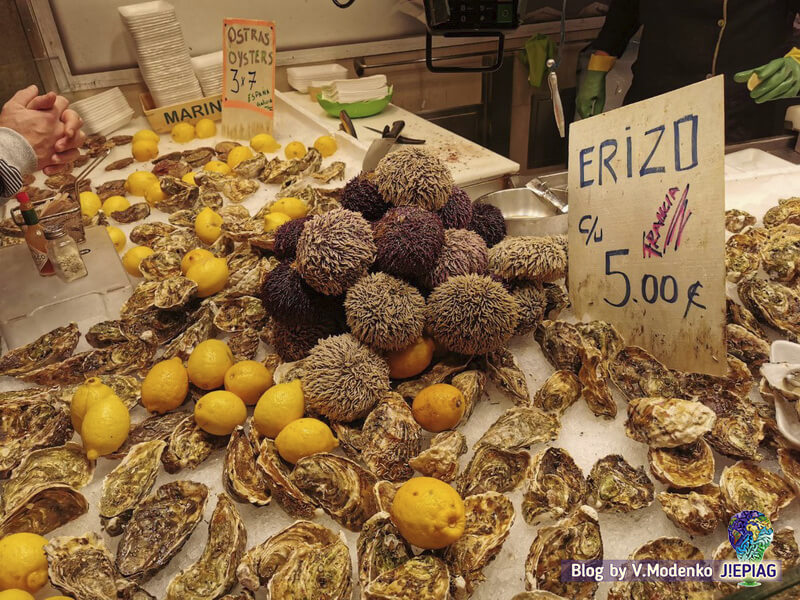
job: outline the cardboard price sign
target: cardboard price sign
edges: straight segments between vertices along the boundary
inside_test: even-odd
[[[716,375],[726,373],[724,229],[724,111],[723,80],[721,76],[572,124],[569,143],[569,284],[571,301],[577,318],[606,320],[616,326],[629,345],[642,346],[671,368]]]
[[[223,82],[222,105],[222,128],[227,137],[248,139],[259,133],[273,133],[274,91],[276,60],[275,23],[267,21],[227,18],[223,22]]]

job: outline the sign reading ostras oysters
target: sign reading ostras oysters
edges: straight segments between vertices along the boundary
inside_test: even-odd
[[[723,80],[721,76],[572,124],[569,147],[569,285],[572,304],[577,318],[605,320],[615,325],[629,344],[644,347],[671,368],[716,375],[726,373],[724,230],[724,117]]]
[[[276,62],[275,23],[266,21],[226,18],[223,22],[223,71],[222,126],[226,136],[241,139],[248,139],[260,133],[272,133],[274,112],[274,89]]]

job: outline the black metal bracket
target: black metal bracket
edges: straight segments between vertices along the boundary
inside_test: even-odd
[[[498,38],[495,62],[490,65],[485,65],[474,67],[452,66],[437,66],[433,63],[436,62],[447,60],[446,56],[434,58],[432,45],[433,37],[430,31],[426,31],[426,51],[425,58],[427,67],[430,72],[437,73],[463,73],[492,72],[496,71],[501,67],[503,59],[504,43],[504,32],[486,32],[482,31],[449,33],[442,33],[443,37],[452,38],[474,38],[478,37],[485,38]]]

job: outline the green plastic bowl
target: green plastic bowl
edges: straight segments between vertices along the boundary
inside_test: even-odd
[[[379,99],[349,103],[336,103],[323,99],[321,94],[317,94],[317,101],[327,114],[333,117],[338,118],[343,109],[350,118],[360,118],[372,116],[378,114],[384,110],[392,100],[393,90],[390,86],[388,95],[383,98]]]

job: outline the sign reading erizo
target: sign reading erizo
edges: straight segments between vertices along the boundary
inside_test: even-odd
[[[629,344],[644,347],[671,368],[720,375],[726,373],[725,322],[724,211],[724,107],[722,77],[718,77],[572,124],[570,133],[569,184],[569,283],[571,299],[577,318],[606,320],[616,326]]]

